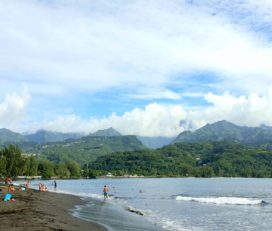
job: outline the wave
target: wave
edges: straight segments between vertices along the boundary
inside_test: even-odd
[[[249,198],[237,197],[198,197],[180,196],[176,196],[175,200],[176,199],[178,201],[188,201],[204,203],[220,204],[225,205],[253,205],[266,204],[268,203],[260,199]]]
[[[67,194],[73,195],[77,196],[82,197],[88,198],[87,197],[101,200],[105,198],[104,197],[102,194],[84,193],[83,192],[81,193],[77,193],[68,191],[60,190],[55,191],[53,190],[49,190],[49,191],[58,193]],[[108,199],[111,199],[111,197],[110,195]]]

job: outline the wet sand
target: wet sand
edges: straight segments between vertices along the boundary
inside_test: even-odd
[[[34,190],[20,191],[17,190],[11,194],[17,200],[14,202],[10,201],[6,202],[3,201],[4,196],[7,192],[7,186],[0,185],[0,202],[0,230],[18,231],[29,230],[29,231],[50,230],[77,231],[75,230],[86,231],[103,231],[107,230],[100,225],[82,220],[71,215],[71,209],[73,209],[75,205],[79,205],[84,203],[80,198],[72,195],[62,194],[50,192],[39,192]]]

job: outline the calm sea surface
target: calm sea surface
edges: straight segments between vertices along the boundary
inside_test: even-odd
[[[106,179],[84,180],[58,180],[57,192],[67,193],[81,196],[87,203],[83,206],[78,206],[74,213],[74,215],[86,220],[98,222],[106,226],[108,230],[117,231],[163,230],[182,231],[217,230],[224,231],[235,230],[240,231],[249,230],[272,230],[272,179],[231,178],[145,178],[143,179]],[[110,198],[105,202],[103,201],[102,190],[104,184],[110,185]],[[50,190],[54,191],[53,186],[53,181],[44,181]],[[32,186],[36,187],[38,182],[32,182]]]

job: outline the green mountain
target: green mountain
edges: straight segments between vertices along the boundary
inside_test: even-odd
[[[89,164],[89,166],[95,174],[110,172],[115,175],[133,174],[149,176],[186,176],[209,177],[217,176],[224,177],[272,177],[272,152],[254,148],[250,148],[241,144],[221,141],[222,142],[203,142],[185,143],[181,142],[158,149],[154,150],[146,150],[130,152],[120,152],[105,156],[98,157],[95,161]]]
[[[5,129],[0,129],[0,146],[6,146],[10,144],[14,144],[20,147],[24,153],[37,154],[40,158],[44,158],[53,161],[57,163],[66,161],[70,159],[82,164],[95,159],[99,156],[108,154],[119,151],[127,151],[142,150],[147,148],[134,136],[123,136],[117,131],[112,128],[100,130],[88,136],[82,137],[82,135],[78,133],[67,133],[53,132],[44,130],[40,130],[33,134],[24,135]]]
[[[54,142],[63,141],[69,139],[77,139],[83,136],[82,134],[78,133],[65,133],[55,132],[44,130],[38,130],[36,133],[25,135],[25,140],[36,143],[40,144],[43,143]]]
[[[149,148],[156,149],[156,148],[160,148],[171,143],[172,143],[175,138],[173,137],[161,137],[163,136],[155,137],[151,137],[137,136],[137,137],[143,144]]]
[[[26,141],[35,143],[42,144],[52,142],[57,142],[64,141],[69,139],[74,140],[74,139],[78,139],[84,136],[83,134],[79,133],[67,133],[55,132],[44,130],[38,130],[38,131],[32,134],[25,135],[25,139]],[[96,132],[88,135],[91,136],[121,136],[121,134],[117,131],[112,128],[108,128],[110,129],[100,130],[99,130]]]
[[[111,154],[111,153],[121,151],[127,151],[142,150],[147,148],[134,136],[88,136],[73,140],[68,140],[61,142],[57,142],[37,145],[27,149],[28,152],[37,154],[50,160],[56,162],[62,162],[71,159],[77,162],[82,164],[94,160],[99,156]]]
[[[112,128],[107,128],[109,129],[100,130],[96,131],[96,132],[89,135],[90,136],[121,136],[121,133],[120,133],[116,130]]]
[[[188,142],[211,141],[227,141],[236,142],[247,145],[251,146],[262,147],[270,148],[272,144],[272,128],[267,126],[253,127],[239,126],[229,122],[225,121],[220,121],[212,124],[208,124],[201,128],[193,132],[189,131],[185,131],[178,135],[178,136],[174,141],[174,143],[181,142]]]
[[[25,137],[19,133],[14,132],[4,128],[0,129],[0,145],[3,146],[8,144],[12,144],[21,143],[25,141]]]

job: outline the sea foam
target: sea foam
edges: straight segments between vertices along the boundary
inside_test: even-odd
[[[87,193],[81,192],[77,193],[69,191],[60,190],[56,191],[51,190],[49,191],[60,193],[73,195],[83,197],[88,197],[96,199],[99,199],[101,200],[105,197],[101,194],[99,194]],[[111,199],[111,197],[107,198],[110,199]]]
[[[175,199],[178,201],[188,201],[204,203],[220,204],[227,205],[256,205],[265,203],[263,200],[251,198],[235,197],[199,197],[181,196],[177,196]]]

